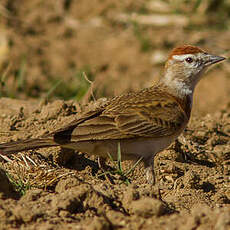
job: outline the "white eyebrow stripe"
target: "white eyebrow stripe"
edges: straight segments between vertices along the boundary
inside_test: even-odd
[[[173,55],[172,58],[179,61],[183,61],[185,59],[189,57],[195,57],[199,58],[205,53],[200,52],[199,53],[191,54],[185,54],[177,55]]]
[[[192,54],[183,54],[179,55],[173,55],[172,58],[179,61],[182,61],[187,58],[193,56]]]

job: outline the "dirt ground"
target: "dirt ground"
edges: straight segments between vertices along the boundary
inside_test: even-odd
[[[175,5],[170,1],[162,1],[72,0],[49,1],[35,0],[24,0],[20,1],[2,0],[0,4],[0,67],[1,71],[0,100],[0,142],[4,142],[40,136],[63,126],[78,116],[91,97],[92,87],[96,98],[113,96],[152,85],[163,72],[163,64],[172,47],[182,44],[197,45],[215,54],[229,57],[230,31],[230,5],[216,5],[214,9],[204,0],[195,11],[195,4],[200,1],[191,1],[190,6],[186,5],[185,1]],[[166,150],[156,156],[155,165],[157,184],[153,186],[146,183],[145,173],[140,163],[127,178],[114,172],[116,165],[108,160],[113,184],[107,181],[98,165],[96,156],[89,156],[83,153],[67,152],[56,147],[22,152],[0,160],[0,229],[32,229],[36,230],[67,229],[179,229],[183,230],[196,229],[210,229],[221,230],[230,229],[230,69],[228,60],[209,71],[196,89],[191,121],[182,136]],[[126,161],[122,163],[125,172],[132,168],[133,162]],[[83,71],[92,82],[92,86],[84,77]],[[87,108],[91,108],[96,105],[91,102]],[[104,98],[97,103],[103,103]]]

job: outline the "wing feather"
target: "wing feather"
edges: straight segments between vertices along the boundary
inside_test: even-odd
[[[71,124],[72,129],[70,133],[68,126],[66,128],[62,129],[58,136],[63,139],[66,135],[66,139],[70,141],[82,141],[116,139],[122,139],[138,137],[160,137],[174,135],[188,119],[185,112],[180,104],[175,98],[157,89],[153,90],[150,88],[142,91],[136,94],[127,94],[113,99],[105,106],[94,113],[82,117],[80,121],[78,120]]]

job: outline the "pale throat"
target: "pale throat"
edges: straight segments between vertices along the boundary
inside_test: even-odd
[[[189,84],[185,82],[183,82],[180,78],[176,78],[174,75],[173,77],[170,71],[166,71],[165,75],[164,76],[161,80],[161,84],[162,83],[168,87],[168,88],[172,90],[172,93],[181,98],[188,96],[192,96],[190,97],[192,98],[195,86],[195,84]]]
[[[163,78],[160,80],[161,84],[165,85],[170,91],[173,95],[182,99],[189,98],[190,104],[189,106],[191,111],[192,108],[193,100],[193,96],[195,85],[196,84],[191,85],[191,84],[189,85],[179,79],[174,77],[168,72],[168,73],[166,72]]]

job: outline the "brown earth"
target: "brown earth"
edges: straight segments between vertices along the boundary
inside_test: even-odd
[[[177,7],[171,4],[154,10],[144,1],[87,0],[81,1],[62,0],[58,1],[25,0],[19,1],[1,0],[0,5],[1,24],[0,39],[1,96],[5,96],[0,99],[0,142],[36,137],[52,131],[73,120],[81,111],[82,107],[75,99],[86,102],[90,96],[89,84],[80,74],[83,70],[93,82],[96,97],[117,95],[125,91],[134,90],[149,86],[162,74],[163,63],[172,47],[183,43],[197,45],[216,54],[228,56],[230,37],[229,29],[220,27],[230,23],[229,17],[223,18],[227,14],[228,5],[224,6],[225,10],[219,17],[220,6],[214,15],[206,4],[201,4],[194,16],[193,8],[182,4]],[[98,167],[96,156],[88,156],[83,153],[64,152],[58,148],[50,148],[24,152],[0,160],[0,229],[160,229],[212,229],[221,230],[230,229],[230,88],[229,66],[228,61],[213,68],[200,83],[195,94],[193,115],[188,127],[180,138],[171,146],[156,157],[155,168],[157,176],[157,186],[147,185],[142,165],[138,165],[127,179],[114,172],[115,165],[109,160],[112,184],[108,182]],[[169,25],[152,25],[139,23],[125,17],[136,14],[149,15],[177,16],[176,23],[171,18]],[[125,161],[122,165],[125,172],[132,167],[133,162]],[[183,10],[183,14],[173,14],[177,11]],[[69,99],[65,101],[56,99],[59,97]],[[61,80],[60,86],[53,86]],[[90,103],[89,109],[96,104]]]

